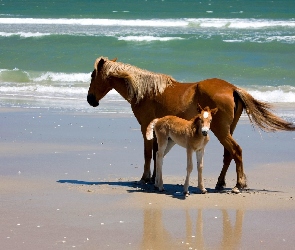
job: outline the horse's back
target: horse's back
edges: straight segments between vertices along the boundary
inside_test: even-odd
[[[204,104],[203,105],[208,105],[208,103],[217,104],[224,103],[225,100],[233,101],[233,94],[236,88],[237,87],[228,82],[221,79],[215,78],[211,79],[208,79],[201,81],[197,83],[196,94],[197,98],[199,98],[200,102],[204,101],[208,101]],[[202,107],[202,102],[200,104]],[[213,108],[215,107],[211,107],[209,108]]]

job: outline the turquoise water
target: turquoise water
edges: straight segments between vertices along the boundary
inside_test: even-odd
[[[1,0],[0,5],[0,106],[53,107],[69,107],[79,110],[91,110],[86,101],[86,96],[95,59],[100,56],[117,57],[120,61],[153,71],[171,75],[176,79],[183,82],[198,81],[207,78],[218,77],[245,88],[258,99],[274,103],[295,103],[295,13],[292,1],[227,1],[223,0],[201,1],[89,1],[13,1]],[[105,98],[113,103],[123,101],[114,91]]]

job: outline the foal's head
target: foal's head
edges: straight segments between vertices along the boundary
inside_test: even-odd
[[[199,104],[198,106],[198,110],[200,114],[197,116],[196,117],[194,121],[194,124],[196,124],[200,122],[201,126],[201,131],[203,135],[203,136],[207,136],[209,129],[210,131],[210,126],[212,119],[212,115],[215,115],[218,110],[218,108],[210,109],[207,105],[203,110],[202,108]]]

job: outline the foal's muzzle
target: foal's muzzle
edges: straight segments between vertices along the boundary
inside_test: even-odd
[[[207,136],[209,129],[207,128],[202,128],[202,134],[203,136]]]
[[[100,104],[99,103],[96,99],[96,97],[92,94],[88,94],[87,99],[87,101],[91,106],[96,107]]]

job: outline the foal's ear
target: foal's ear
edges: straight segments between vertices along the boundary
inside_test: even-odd
[[[201,114],[196,115],[193,119],[193,123],[195,124],[199,123],[197,122],[201,120]]]
[[[198,104],[197,109],[199,113],[201,113],[203,109],[202,108],[198,102]]]
[[[213,108],[215,109],[211,109],[211,114],[214,115],[215,115],[218,110],[218,108]]]
[[[117,57],[111,60],[109,61],[116,62],[118,58]]]

